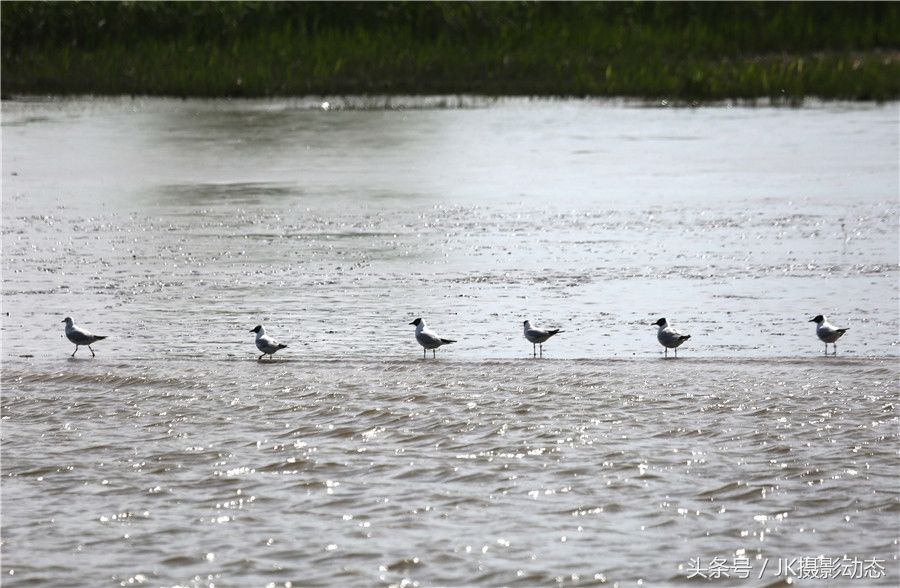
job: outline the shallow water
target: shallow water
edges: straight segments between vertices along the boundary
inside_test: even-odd
[[[3,104],[2,575],[8,586],[81,585],[486,585],[670,585],[690,582],[691,560],[750,558],[750,578],[717,579],[723,585],[779,585],[779,559],[825,555],[882,561],[884,575],[852,580],[854,585],[897,585],[898,567],[898,222],[897,105],[813,105],[803,109],[743,108],[662,109],[598,102],[467,99],[456,108],[412,101],[388,109],[335,100],[327,111],[312,101],[22,100]],[[693,335],[674,361],[663,361],[651,322],[664,315]],[[417,315],[457,342],[423,362],[408,323]],[[68,316],[108,338],[71,359],[60,321]],[[544,361],[534,361],[519,326],[525,318],[566,330],[546,344]],[[820,312],[850,330],[827,359],[808,319]],[[271,362],[257,362],[250,328],[260,323],[290,345]]]

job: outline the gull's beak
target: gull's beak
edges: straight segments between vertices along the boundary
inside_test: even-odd
[[[63,320],[61,322],[65,323],[67,321]]]
[[[254,331],[256,330],[253,329],[249,330],[249,332],[256,332]]]
[[[410,325],[414,325],[415,323],[413,322],[407,323]]]
[[[807,322],[816,322],[815,319],[811,319]]]

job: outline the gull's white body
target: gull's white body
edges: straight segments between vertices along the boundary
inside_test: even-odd
[[[62,322],[65,322],[65,334],[69,341],[76,345],[76,348],[72,355],[73,357],[77,351],[79,346],[88,346],[93,356],[95,355],[90,345],[107,337],[95,335],[89,331],[74,324],[74,321],[68,317]]]
[[[836,342],[849,328],[839,328],[831,324],[824,315],[819,315],[809,322],[817,322],[816,333],[819,339],[825,343],[825,353],[827,356],[827,344],[830,343],[834,345],[834,353],[836,356]]]
[[[816,329],[816,333],[819,339],[826,343],[834,343],[844,334],[847,329],[840,329],[828,322],[826,318],[822,323],[817,325]]]
[[[434,354],[434,350],[445,344],[455,343],[457,341],[442,338],[428,328],[424,320],[419,318],[417,323],[411,323],[416,325],[415,336],[417,341],[423,348],[423,357],[425,350],[432,349]]]
[[[676,358],[677,356],[677,348],[692,336],[684,334],[670,326],[668,322],[664,319],[661,319],[662,323],[657,325],[658,327],[657,338],[660,344],[666,348],[666,357],[668,348],[676,349]]]
[[[272,355],[279,350],[287,347],[287,345],[282,344],[273,338],[267,335],[265,328],[263,326],[259,326],[256,332],[256,337],[255,341],[257,348],[264,354],[259,357],[260,360],[266,355]]]
[[[549,330],[533,327],[527,319],[524,323],[524,337],[535,346],[536,345],[541,345],[541,357],[542,355],[542,344],[561,331],[560,329]],[[537,355],[536,351],[533,350],[533,355]]]

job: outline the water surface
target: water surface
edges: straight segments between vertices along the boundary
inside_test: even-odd
[[[686,584],[692,560],[749,558],[751,577],[716,580],[729,585],[778,585],[778,559],[822,555],[882,561],[884,576],[852,580],[855,585],[898,584],[898,220],[897,105],[814,104],[801,109],[710,107],[690,111],[588,101],[393,101],[390,109],[352,100],[310,101],[28,100],[3,103],[2,574],[9,586],[80,585],[515,585]],[[675,361],[664,361],[651,323],[664,315],[693,336]],[[424,362],[408,323],[418,315],[455,343]],[[66,316],[110,338],[72,358],[60,321]],[[520,326],[525,319],[566,330],[545,346],[545,360],[532,360]],[[851,329],[827,359],[808,319],[820,313]],[[250,329],[259,323],[290,345],[270,363],[258,363]]]

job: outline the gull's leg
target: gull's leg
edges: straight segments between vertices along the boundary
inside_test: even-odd
[[[678,347],[674,348],[674,353],[676,359],[677,357],[677,348]]]
[[[542,344],[540,344],[540,356],[542,359]]]
[[[427,351],[425,347],[423,347],[423,360],[427,359]]]
[[[436,349],[432,349],[433,353],[433,359],[436,358]]]
[[[262,354],[258,357],[258,361],[261,361],[265,354]]]
[[[79,346],[77,344],[75,350],[71,356],[72,357],[74,357],[77,352]]]
[[[665,352],[664,350],[665,354],[665,358],[667,358],[667,352],[668,348],[664,348]]]
[[[827,341],[825,344],[825,354],[827,357]]]
[[[533,357],[537,357],[537,351],[536,344],[533,343]]]
[[[837,356],[836,355],[836,343],[837,342],[833,343],[833,355]]]
[[[90,345],[88,345],[89,350],[91,351],[92,357],[95,357],[95,355]]]

